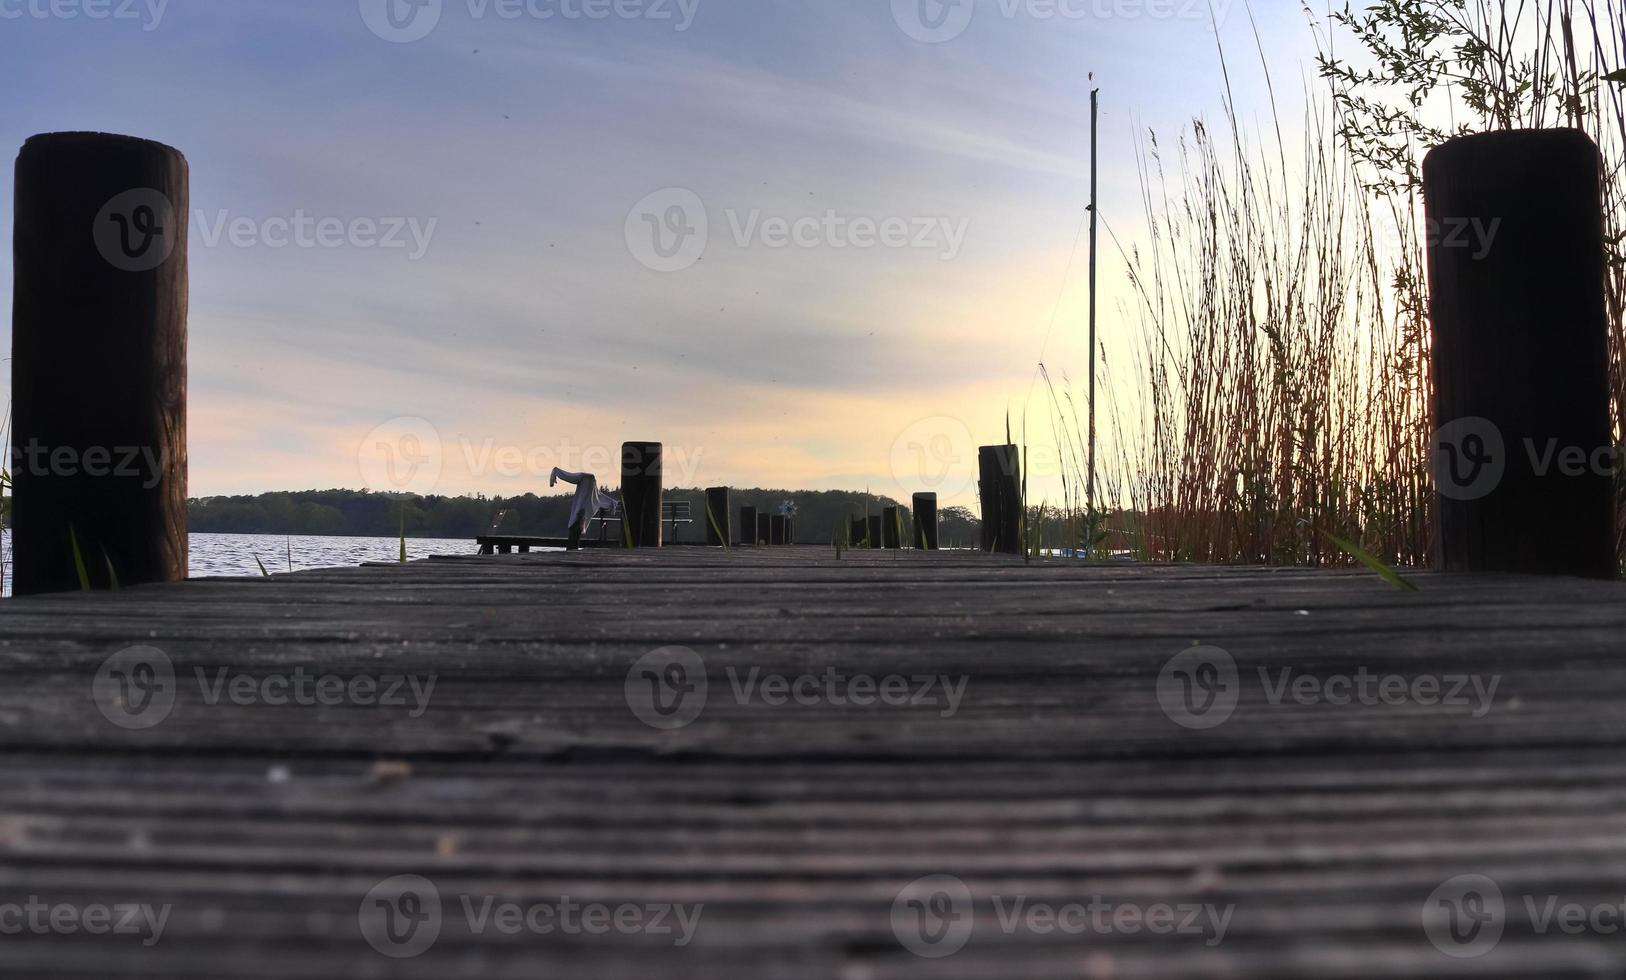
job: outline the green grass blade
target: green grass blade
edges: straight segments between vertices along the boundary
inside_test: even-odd
[[[117,575],[110,558],[103,548],[102,555],[107,572],[111,591],[119,591],[120,587]]]
[[[1348,553],[1363,565],[1400,591],[1407,592],[1419,592],[1417,587],[1394,570],[1360,547],[1330,532],[1316,529],[1321,534],[1338,547]]]
[[[712,530],[721,541],[725,552],[730,552],[730,547],[728,539],[728,535],[724,533],[717,520],[712,508],[709,499],[706,505],[706,510],[708,521]]]
[[[79,544],[74,526],[70,523],[69,528],[71,551],[76,573],[80,584],[81,591],[89,592],[91,588],[87,570]]]

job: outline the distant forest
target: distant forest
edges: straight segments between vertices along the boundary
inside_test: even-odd
[[[506,511],[502,533],[544,536],[563,536],[571,497],[526,495],[514,498],[421,496],[343,490],[268,493],[252,496],[198,498],[189,501],[189,525],[192,532],[263,534],[396,537],[404,521],[406,536],[418,538],[473,538],[489,529],[498,513]],[[801,543],[830,543],[835,529],[853,516],[876,514],[898,502],[878,495],[835,491],[819,492],[753,489],[732,492],[733,521],[737,524],[740,507],[751,506],[775,514],[787,500],[796,503],[797,540]],[[978,524],[974,514],[966,508],[948,508],[940,515],[942,543],[946,546],[969,545],[975,542]],[[667,501],[690,500],[697,523],[680,528],[674,541],[704,539],[704,490],[673,489],[665,492]]]

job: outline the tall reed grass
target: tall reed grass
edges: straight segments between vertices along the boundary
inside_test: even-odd
[[[1495,128],[1572,125],[1586,130],[1604,151],[1613,403],[1619,442],[1626,423],[1626,82],[1609,76],[1626,64],[1626,13],[1586,1],[1381,0],[1312,22],[1322,46],[1321,85],[1306,85],[1304,116],[1290,128],[1276,111],[1271,67],[1261,47],[1258,58],[1273,101],[1264,125],[1250,130],[1229,89],[1230,62],[1219,52],[1227,83],[1218,121],[1199,118],[1170,142],[1148,132],[1139,151],[1142,230],[1125,245],[1108,222],[1135,297],[1120,311],[1132,340],[1101,344],[1100,379],[1106,427],[1103,505],[1075,494],[1084,465],[1076,405],[1068,384],[1048,384],[1049,403],[1074,482],[1060,516],[1122,541],[1143,558],[1219,562],[1423,565],[1429,560],[1432,499],[1428,365],[1430,352],[1419,166],[1426,149],[1458,133]],[[1352,39],[1372,68],[1355,68],[1335,55],[1334,46]]]

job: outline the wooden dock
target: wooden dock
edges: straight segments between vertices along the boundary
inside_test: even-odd
[[[65,907],[168,907],[161,936],[63,934],[65,926],[0,935],[0,975],[65,977],[964,978],[1621,976],[1626,946],[1602,919],[1571,935],[1543,910],[1619,908],[1626,899],[1626,586],[1577,580],[1417,575],[1414,595],[1359,572],[1034,563],[962,553],[690,548],[477,558],[13,600],[0,605],[0,931],[7,903]],[[267,704],[267,678],[339,678],[343,703]],[[436,684],[425,702],[402,684],[399,705],[369,704],[357,677],[388,686],[407,677]],[[907,678],[907,704],[851,703],[889,689],[889,677]],[[1366,678],[1395,697],[1331,704]],[[790,702],[770,704],[768,674],[787,677]],[[681,909],[699,915],[683,946],[674,928]],[[571,903],[607,914],[565,926]]]

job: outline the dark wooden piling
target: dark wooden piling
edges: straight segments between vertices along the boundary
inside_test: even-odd
[[[785,543],[788,545],[795,545],[796,541],[795,534],[795,520],[793,516],[787,515],[785,529]]]
[[[853,547],[866,547],[868,542],[868,524],[866,519],[861,517],[853,517],[850,522],[850,536],[848,544]]]
[[[706,492],[706,540],[708,544],[717,547],[728,545],[732,539],[731,523],[732,519],[730,487],[709,488]]]
[[[879,515],[872,515],[867,518],[866,526],[867,538],[870,549],[882,549],[884,545],[883,518]]]
[[[756,535],[756,545],[765,546],[770,544],[772,536],[772,514],[759,512],[757,516]]]
[[[882,520],[883,526],[883,546],[890,550],[897,550],[902,547],[901,534],[901,520],[899,507],[888,507],[883,510]]]
[[[1022,554],[1021,530],[1023,506],[1018,448],[1012,445],[981,447],[979,454],[979,491],[982,508],[982,546],[984,551],[1011,554]]]
[[[1449,141],[1429,154],[1424,165],[1433,340],[1434,458],[1437,494],[1435,567],[1463,572],[1521,572],[1606,577],[1616,575],[1612,444],[1609,405],[1604,233],[1598,149],[1578,130],[1492,132]]]
[[[770,527],[770,544],[776,546],[784,546],[788,544],[786,533],[787,529],[787,518],[783,515],[772,515]]]
[[[742,507],[740,511],[740,522],[738,543],[750,547],[756,543],[757,515],[757,507]]]
[[[662,444],[653,442],[628,442],[623,444],[622,455],[621,488],[628,538],[633,548],[661,547],[663,531],[662,515],[663,493]]]
[[[938,500],[936,493],[915,493],[913,500],[914,545],[922,550],[939,550],[939,533]]]
[[[106,134],[60,132],[28,139],[16,161],[12,383],[15,593],[26,594],[78,590],[82,573],[92,587],[178,581],[188,576],[187,467],[188,163],[179,151],[156,142]]]

